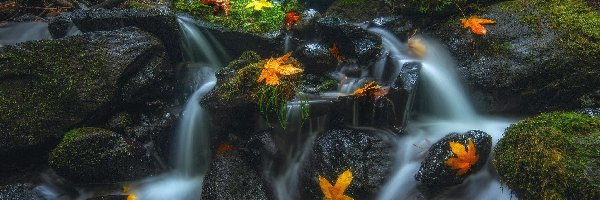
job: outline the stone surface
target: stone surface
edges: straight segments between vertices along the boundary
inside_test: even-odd
[[[66,133],[61,142],[51,153],[49,157],[49,164],[58,174],[76,183],[99,183],[129,181],[138,179],[152,174],[153,170],[153,166],[149,157],[145,156],[145,151],[142,146],[115,133],[104,129],[87,127],[72,130]]]
[[[301,199],[319,199],[324,197],[318,182],[318,177],[322,176],[331,182],[335,182],[339,175],[347,169],[351,169],[354,178],[345,193],[347,195],[356,199],[369,199],[374,198],[383,185],[391,175],[395,151],[394,150],[394,142],[383,133],[365,131],[359,130],[338,129],[329,131],[315,140],[312,151],[300,174],[300,183]]]
[[[482,169],[487,162],[492,146],[492,139],[490,135],[484,132],[476,130],[472,130],[465,133],[452,133],[439,140],[430,147],[427,155],[421,163],[421,166],[414,178],[429,189],[439,190],[443,188],[460,184],[468,177]],[[469,138],[473,141],[478,159],[465,174],[459,175],[457,174],[457,170],[455,170],[445,163],[448,159],[457,156],[450,150],[449,142],[457,142],[467,146]],[[468,149],[468,151],[472,151],[472,149]]]
[[[8,185],[0,186],[0,199],[21,200],[43,200],[43,198],[39,197],[33,190],[33,186],[30,184],[17,183],[17,184]]]
[[[248,165],[246,160],[242,157],[240,153],[234,150],[234,151],[223,152],[221,155],[217,155],[213,160],[204,180],[202,191],[202,199],[246,199],[259,200],[272,199],[270,192],[268,191],[264,181],[256,171],[252,167]]]

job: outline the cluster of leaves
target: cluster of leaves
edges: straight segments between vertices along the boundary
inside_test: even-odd
[[[214,11],[212,6],[205,5],[201,4],[201,1],[193,1],[189,4],[187,0],[175,0],[174,4],[175,8],[189,13],[195,16],[213,23],[221,24],[228,28],[236,30],[241,30],[256,33],[262,33],[280,29],[284,26],[285,13],[291,11],[300,11],[301,9],[300,5],[297,0],[291,0],[280,3],[265,2],[270,3],[270,7],[264,2],[251,0],[229,0],[231,6],[228,15],[218,14],[214,16]]]
[[[471,138],[468,138],[468,148],[466,149],[461,143],[455,142],[449,142],[450,150],[458,157],[452,157],[444,162],[452,168],[452,169],[457,170],[457,176],[463,175],[479,160],[477,155],[475,146]]]
[[[577,113],[567,112],[552,112],[524,120],[508,128],[504,136],[498,143],[495,149],[495,157],[493,162],[500,176],[500,180],[511,188],[519,198],[528,199],[600,199],[600,187],[593,185],[598,183],[598,178],[591,172],[600,170],[600,150],[598,146],[600,142],[600,117],[594,117]]]
[[[334,185],[333,185],[325,178],[321,176],[318,177],[320,187],[324,195],[323,200],[352,200],[354,199],[344,194],[345,190],[348,188],[351,183],[353,178],[351,170],[347,168],[343,173],[339,175]]]

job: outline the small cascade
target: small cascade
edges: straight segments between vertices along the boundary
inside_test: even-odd
[[[22,23],[16,23],[10,24],[0,27],[0,46],[5,45],[10,45],[18,43],[27,41],[36,40],[51,39],[50,33],[48,29],[48,23],[44,22],[24,22]]]
[[[228,60],[225,51],[215,38],[211,34],[207,32],[203,32],[198,26],[194,20],[190,18],[180,16],[177,19],[181,29],[181,35],[183,39],[184,59],[189,62],[194,63],[199,63],[203,62],[207,63],[211,66],[216,67],[224,66],[225,60]]]
[[[283,53],[286,53],[290,51],[292,47],[291,46],[292,33],[286,32],[284,38],[284,49]]]
[[[427,55],[422,62],[421,73],[421,84],[419,92],[421,97],[417,102],[428,109],[419,109],[413,115],[417,118],[408,122],[407,135],[398,138],[397,145],[397,155],[395,163],[396,169],[392,176],[381,190],[377,199],[384,200],[418,198],[419,192],[417,188],[418,182],[413,177],[419,169],[421,161],[432,144],[451,132],[465,132],[469,130],[478,129],[486,132],[492,136],[494,146],[502,136],[503,130],[515,120],[505,119],[493,119],[477,115],[468,99],[459,82],[454,67],[454,63],[448,51],[441,45],[432,40],[421,38],[427,48]],[[443,198],[472,199],[483,199],[491,197],[502,199],[510,199],[510,192],[507,188],[502,189],[496,177],[485,168],[481,171],[474,174],[461,185],[444,194]],[[380,28],[369,28],[370,31],[382,37],[385,50],[389,53],[390,57],[383,57],[376,65],[375,74],[377,79],[386,83],[391,83],[395,80],[381,76],[385,70],[385,63],[391,61],[397,69],[393,70],[392,78],[396,78],[405,62],[414,62],[406,53],[406,44],[399,41],[392,33]]]
[[[182,17],[178,17],[178,21],[182,31],[183,47],[184,58],[188,63],[188,67],[197,66],[206,66],[207,63],[209,67],[196,67],[197,72],[191,71],[193,74],[192,84],[196,85],[197,90],[195,90],[184,107],[173,145],[174,161],[174,169],[169,173],[142,181],[140,189],[134,192],[138,195],[139,199],[152,200],[172,199],[176,200],[199,199],[201,195],[203,178],[210,163],[209,134],[210,136],[207,114],[201,106],[200,101],[216,84],[215,70],[222,66],[227,57],[223,49],[219,50],[220,45],[212,36],[203,34],[193,20]]]
[[[385,50],[380,59],[375,65],[373,74],[375,79],[381,84],[385,86],[389,86],[395,82],[403,67],[405,63],[412,62],[415,60],[406,55],[406,44],[397,39],[394,34],[382,28],[376,27],[371,27],[367,29],[370,32],[380,36]],[[393,67],[389,69],[387,67],[390,62]]]

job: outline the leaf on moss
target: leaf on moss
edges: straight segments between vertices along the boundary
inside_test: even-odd
[[[351,183],[353,178],[352,173],[350,169],[348,169],[341,174],[340,174],[335,183],[335,185],[333,185],[325,178],[321,176],[317,177],[319,178],[319,184],[324,195],[324,200],[352,200],[354,199],[350,197],[345,195],[344,194],[345,191]]]
[[[266,83],[266,85],[278,85],[280,82],[280,75],[288,76],[299,73],[303,71],[301,68],[297,67],[289,61],[291,53],[288,53],[278,58],[270,58],[263,67],[263,68],[257,82],[261,82],[264,80]]]
[[[495,21],[488,19],[483,18],[479,18],[475,16],[473,16],[467,19],[464,18],[460,20],[464,28],[470,28],[471,30],[474,34],[482,36],[486,34],[486,30],[484,26],[482,25],[493,24],[495,23]]]
[[[272,3],[267,1],[268,0],[254,0],[245,6],[245,8],[252,8],[256,11],[258,11],[262,10],[263,7],[273,7]]]
[[[455,170],[458,170],[457,175],[463,175],[477,162],[478,158],[474,144],[470,137],[468,140],[468,150],[461,143],[455,142],[449,142],[450,147],[451,151],[458,157],[453,157],[448,159],[445,163]]]
[[[286,30],[290,30],[301,18],[297,13],[293,11],[290,11],[285,14],[285,16],[284,21],[286,29]]]
[[[219,12],[223,11],[224,13],[224,15],[228,15],[230,10],[231,10],[231,5],[229,1],[230,0],[202,0],[201,4],[206,5],[213,6],[213,15],[218,15]]]

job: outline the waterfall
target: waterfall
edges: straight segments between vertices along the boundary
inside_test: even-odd
[[[290,51],[292,47],[291,48],[291,43],[292,33],[290,33],[286,32],[284,38],[284,50],[283,52],[284,54]]]
[[[202,191],[202,184],[204,176],[210,164],[210,135],[208,127],[208,123],[207,114],[201,106],[200,101],[216,84],[215,70],[222,66],[226,57],[218,42],[211,35],[203,34],[193,20],[179,16],[177,20],[181,29],[184,58],[188,63],[188,67],[208,65],[210,67],[200,67],[190,70],[194,79],[192,83],[196,89],[186,103],[179,123],[177,129],[173,146],[174,158],[174,170],[169,173],[143,181],[139,190],[135,191],[139,199],[150,200],[157,200],[168,199],[177,200],[200,199]],[[196,63],[204,63],[199,65]]]
[[[417,188],[419,183],[415,180],[414,176],[419,169],[421,161],[432,144],[451,132],[464,132],[474,129],[478,129],[486,132],[492,136],[494,146],[502,136],[504,129],[516,120],[511,119],[491,118],[477,115],[459,81],[455,68],[454,62],[446,49],[439,43],[431,39],[421,38],[427,48],[427,54],[422,62],[421,75],[421,86],[418,91],[421,95],[417,102],[428,109],[420,109],[415,114],[416,118],[409,121],[406,129],[408,134],[397,139],[397,148],[394,171],[392,176],[380,191],[377,199],[384,200],[418,198],[419,192]],[[488,164],[482,170],[468,178],[464,183],[442,194],[443,198],[466,199],[511,199],[510,191],[506,187],[502,189],[497,177],[489,169]],[[378,35],[382,38],[383,46],[390,56],[384,57],[375,66],[375,77],[384,83],[393,83],[394,80],[382,76],[386,62],[392,62],[397,69],[393,70],[393,78],[397,77],[403,63],[410,62],[411,58],[406,55],[407,49],[406,44],[399,41],[392,33],[380,28],[369,28],[369,31]]]

